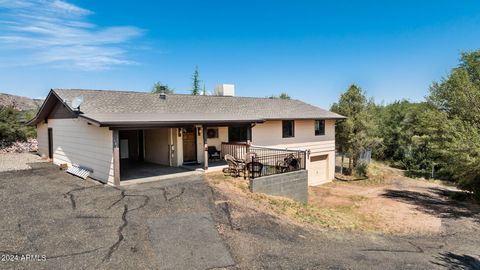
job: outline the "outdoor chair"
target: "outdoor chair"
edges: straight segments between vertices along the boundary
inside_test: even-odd
[[[235,159],[232,155],[226,154],[224,158],[227,163],[228,167],[223,169],[224,174],[227,174],[231,176],[238,177],[242,173],[243,173],[245,177],[245,164],[243,161]]]
[[[296,170],[298,169],[300,164],[298,159],[292,154],[290,154],[286,157],[285,157],[283,161],[281,161],[277,162],[277,164],[276,168],[278,172],[282,173]]]
[[[258,162],[250,162],[246,165],[249,176],[249,178],[253,179],[258,177],[262,176],[263,167],[264,167],[262,163]]]
[[[208,156],[209,160],[213,160],[218,159],[219,161],[221,156],[220,154],[221,152],[214,146],[208,146]]]

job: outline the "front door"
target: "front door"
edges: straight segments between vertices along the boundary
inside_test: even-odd
[[[195,161],[197,160],[196,153],[196,139],[195,128],[191,127],[192,128],[185,128],[183,131],[183,158],[184,162],[188,162]]]

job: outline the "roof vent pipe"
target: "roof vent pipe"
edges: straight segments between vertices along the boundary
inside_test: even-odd
[[[166,100],[164,99],[166,99],[166,95],[164,90],[163,89],[160,93],[160,99]]]

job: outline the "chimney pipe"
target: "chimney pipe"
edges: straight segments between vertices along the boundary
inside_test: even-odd
[[[165,100],[166,99],[166,95],[164,90],[161,90],[160,95],[160,99],[161,99]]]

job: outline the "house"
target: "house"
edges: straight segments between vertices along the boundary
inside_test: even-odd
[[[234,85],[219,85],[219,96],[198,96],[178,94],[156,94],[140,92],[70,89],[52,89],[49,93],[38,113],[29,123],[37,127],[39,154],[51,158],[54,164],[77,164],[92,169],[91,178],[113,185],[119,185],[127,170],[133,170],[137,167],[130,164],[157,164],[162,168],[177,168],[190,163],[201,164],[208,170],[207,146],[215,146],[219,151],[224,143],[248,142],[254,145],[279,148],[308,149],[308,158],[305,160],[309,185],[316,185],[333,180],[335,165],[335,121],[345,117],[297,100],[239,97],[234,96]]]

